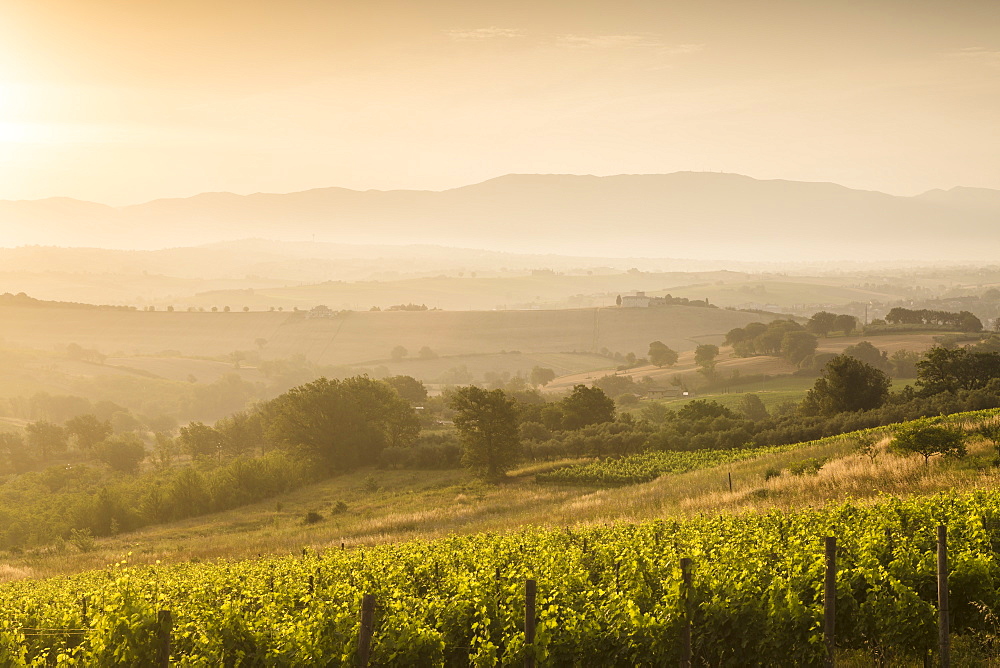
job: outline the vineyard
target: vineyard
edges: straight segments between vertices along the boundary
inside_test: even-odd
[[[690,621],[690,645],[695,665],[746,665],[748,656],[763,665],[821,665],[825,656],[823,633],[824,537],[837,536],[836,641],[841,650],[858,649],[874,657],[908,659],[924,656],[936,643],[935,526],[948,526],[952,632],[988,644],[996,641],[1000,542],[1000,492],[984,491],[905,500],[886,498],[872,505],[846,504],[816,510],[562,529],[528,529],[514,534],[484,534],[363,549],[334,548],[290,557],[237,562],[134,567],[122,562],[106,570],[40,581],[17,581],[0,586],[0,665],[154,665],[166,637],[175,666],[349,665],[356,662],[363,595],[375,597],[370,665],[511,665],[533,656],[540,665],[677,665],[684,629]],[[525,580],[537,580],[536,632],[533,643],[525,643]],[[682,587],[680,559],[692,559],[692,586]]]
[[[803,446],[802,445],[757,448],[713,449],[686,451],[658,451],[642,453],[561,468],[536,476],[536,481],[546,483],[611,486],[648,482],[666,474],[677,474],[723,464],[745,460],[785,451]]]

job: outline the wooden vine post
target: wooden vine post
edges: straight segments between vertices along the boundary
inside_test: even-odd
[[[938,596],[939,626],[939,665],[943,668],[950,668],[949,609],[948,571],[947,550],[947,527],[942,525],[937,527],[937,574]]]
[[[692,584],[691,559],[686,557],[680,560],[682,580],[681,601],[684,617],[681,629],[681,651],[680,664],[681,668],[691,668],[692,662],[691,632],[692,628],[691,592]]]
[[[359,632],[358,647],[358,664],[360,668],[368,668],[370,659],[371,643],[374,629],[374,619],[375,597],[373,594],[364,594],[362,602],[361,617]]]
[[[157,665],[161,668],[167,668],[170,662],[171,648],[172,615],[170,610],[159,610],[157,614]]]
[[[525,599],[524,622],[525,644],[527,651],[524,661],[525,668],[535,668],[536,664],[535,657],[535,650],[534,646],[536,630],[536,614],[535,610],[537,587],[537,582],[533,579],[527,579],[525,582]]]
[[[824,639],[827,653],[826,666],[832,668],[835,664],[835,630],[836,608],[836,576],[837,572],[836,553],[836,547],[837,541],[836,537],[825,537],[825,558],[826,564],[824,590]]]

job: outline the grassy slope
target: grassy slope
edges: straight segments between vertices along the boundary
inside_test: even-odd
[[[793,508],[839,500],[873,498],[883,494],[907,495],[990,487],[1000,484],[1000,469],[984,465],[995,456],[992,447],[976,440],[970,443],[971,457],[962,461],[933,461],[926,468],[918,456],[903,458],[883,452],[875,462],[853,453],[854,443],[850,436],[821,440],[792,451],[658,479],[649,483],[610,489],[535,484],[533,475],[552,464],[538,465],[516,472],[502,485],[489,485],[473,480],[464,471],[360,471],[302,489],[275,500],[211,516],[189,520],[99,541],[95,551],[81,554],[71,546],[16,555],[0,555],[0,578],[42,575],[99,568],[131,551],[135,563],[228,557],[251,558],[261,554],[296,552],[304,546],[365,545],[416,538],[435,538],[454,532],[505,531],[529,524],[558,526],[688,516],[699,513],[735,512]],[[832,460],[816,475],[797,476],[784,471],[791,463],[812,457]],[[308,511],[321,512],[325,520],[308,526],[301,520]],[[331,510],[339,500],[347,504],[347,511],[336,515]],[[784,470],[780,475],[765,481],[765,472],[771,469]],[[368,476],[379,486],[377,491],[368,490]],[[733,491],[728,491],[727,474],[732,473]]]
[[[815,384],[816,379],[792,376],[774,377],[758,383],[734,386],[729,389],[715,392],[702,392],[689,397],[684,397],[641,401],[637,406],[630,408],[628,412],[639,412],[643,406],[652,401],[662,403],[675,411],[693,400],[702,400],[715,401],[727,407],[737,410],[744,394],[754,394],[760,397],[766,408],[770,410],[786,402],[799,403]],[[913,384],[914,379],[894,379],[891,389],[896,391],[909,384]]]

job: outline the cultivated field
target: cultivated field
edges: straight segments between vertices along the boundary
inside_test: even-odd
[[[298,354],[320,364],[365,364],[389,361],[392,348],[402,344],[413,356],[425,345],[441,356],[519,351],[526,353],[596,352],[605,347],[612,351],[644,354],[650,340],[660,340],[677,350],[690,350],[700,343],[719,343],[727,330],[742,326],[760,317],[754,314],[716,309],[676,306],[653,309],[578,309],[543,311],[487,311],[351,312],[334,319],[307,319],[303,313],[257,312],[225,312],[105,311],[82,309],[0,307],[0,338],[10,346],[46,350],[62,350],[70,342],[114,356],[146,356],[172,350],[185,357],[227,355],[236,350],[258,350],[265,359],[288,358]]]

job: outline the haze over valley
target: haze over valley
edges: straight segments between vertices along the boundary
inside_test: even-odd
[[[285,194],[208,193],[185,199],[170,199],[117,208],[62,198],[32,201],[0,201],[8,244],[89,246],[122,249],[171,247],[254,237],[291,241],[313,240],[358,244],[437,244],[545,255],[635,256],[651,248],[668,257],[768,262],[795,260],[990,260],[989,252],[970,250],[965,240],[973,237],[987,244],[997,244],[1000,191],[977,188],[935,189],[911,198],[851,189],[834,184],[758,180],[735,174],[680,172],[672,174],[607,176],[509,175],[448,191],[358,191],[330,188]]]
[[[531,666],[994,666],[1000,650],[1000,104],[1000,4],[992,0],[834,2],[641,0],[369,1],[12,0],[0,6],[0,665]]]

